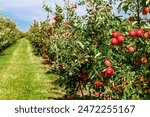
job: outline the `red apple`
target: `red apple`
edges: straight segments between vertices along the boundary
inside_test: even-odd
[[[144,57],[141,57],[141,62],[143,63],[147,63],[147,61],[148,61],[146,56],[142,56]]]
[[[146,14],[149,13],[150,11],[149,7],[145,7],[142,11],[143,16],[144,15],[148,15]]]
[[[119,35],[117,39],[119,44],[122,44],[124,40],[124,36],[120,35],[120,37]]]
[[[149,7],[145,7],[144,10],[144,11],[148,13],[149,11],[150,13],[150,8]]]
[[[136,31],[136,36],[141,37],[144,35],[144,31],[140,29],[139,29],[137,30]]]
[[[113,76],[114,74],[114,69],[111,67],[107,67],[106,70],[106,76]]]
[[[147,12],[143,10],[142,13],[143,15],[147,15]]]
[[[110,66],[111,64],[109,60],[105,60],[104,63],[106,66]]]
[[[129,21],[134,22],[134,17],[130,17],[129,20]]]
[[[114,45],[118,45],[118,40],[116,38],[112,38],[111,40],[111,44]]]
[[[112,34],[112,38],[118,38],[119,35],[121,35],[117,32],[115,32]]]
[[[104,83],[100,81],[95,81],[94,84],[96,86],[103,86]]]
[[[104,77],[106,76],[106,70],[104,70],[101,72],[101,76]]]
[[[134,30],[130,30],[129,32],[129,36],[134,37],[136,36],[136,32]]]
[[[112,88],[113,89],[117,89],[118,85],[119,84],[114,84]]]
[[[131,46],[128,48],[129,52],[134,52],[135,50],[135,48]]]

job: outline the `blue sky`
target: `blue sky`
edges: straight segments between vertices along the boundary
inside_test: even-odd
[[[14,21],[15,21],[19,29],[23,30],[21,31],[26,31],[30,26],[31,25],[32,25],[34,19],[37,19],[39,21],[46,19],[46,15],[47,15],[45,11],[43,10],[42,6],[43,0],[0,0],[0,14],[1,14],[6,17],[10,18]],[[44,1],[54,7],[55,2],[56,3],[62,5],[64,0],[46,0]],[[85,13],[85,11],[83,7],[80,8],[78,8],[77,11],[80,15],[81,14]],[[71,0],[69,1],[75,2],[79,1],[77,0]],[[115,8],[114,11],[115,12],[116,12]]]

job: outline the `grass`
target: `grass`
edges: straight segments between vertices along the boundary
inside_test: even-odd
[[[43,69],[43,65],[41,64],[39,60],[32,52],[32,48],[28,40],[24,39],[20,39],[12,46],[5,50],[3,55],[0,55],[0,99],[11,100],[41,100],[50,99],[61,98],[62,94],[60,89],[52,83],[56,77],[52,74],[45,74],[45,70]]]

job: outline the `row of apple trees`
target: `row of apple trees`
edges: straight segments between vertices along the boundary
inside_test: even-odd
[[[55,17],[51,18],[48,17],[45,21],[39,23],[36,19],[28,32],[28,37],[33,45],[36,54],[43,57],[45,59],[49,60],[50,70],[57,75],[56,83],[65,90],[66,94],[65,97],[68,99],[134,99],[150,99],[150,29],[150,22],[149,18],[150,10],[150,4],[149,0],[109,0],[109,2],[104,0],[81,0],[76,3],[69,3],[65,0],[65,6],[61,6],[56,4],[55,11],[53,11],[46,5],[44,5],[44,9],[47,11],[48,15],[51,14]],[[127,17],[116,16],[112,11],[115,3],[119,12],[123,12]],[[76,14],[76,11],[81,6],[86,8],[87,15]]]
[[[0,16],[0,52],[1,52],[7,47],[14,43],[17,39],[19,39],[21,33],[17,28],[15,23],[9,19],[7,18],[3,18],[5,17]]]

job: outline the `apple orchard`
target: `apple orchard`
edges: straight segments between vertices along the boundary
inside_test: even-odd
[[[28,39],[31,41],[34,48],[34,52],[39,56],[48,61],[47,63],[50,67],[49,72],[56,74],[56,79],[55,83],[64,89],[66,99],[98,99],[102,100],[125,99],[150,99],[150,0],[81,0],[76,3],[69,3],[68,0],[64,0],[66,5],[62,6],[56,5],[54,12],[48,5],[44,4],[43,7],[48,15],[47,19],[42,22],[34,21],[33,25],[27,33]],[[129,17],[125,18],[122,16],[116,16],[112,11],[115,3],[117,6],[118,12],[123,12]],[[81,6],[87,7],[86,8],[87,15],[80,15],[75,12]],[[54,17],[52,18],[49,17],[50,13]]]

